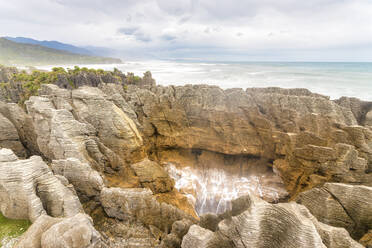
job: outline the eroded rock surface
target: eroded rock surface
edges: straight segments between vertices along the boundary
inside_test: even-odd
[[[171,86],[167,87],[158,86],[146,89],[132,86],[125,92],[112,85],[106,85],[104,91],[109,95],[115,92],[108,87],[115,88],[132,107],[136,113],[149,155],[163,162],[186,162],[195,167],[203,167],[199,160],[204,152],[210,152],[221,155],[230,164],[238,163],[244,168],[249,168],[258,158],[262,163],[262,167],[271,166],[282,179],[290,195],[294,196],[303,191],[328,181],[370,185],[372,181],[370,170],[372,158],[371,143],[372,132],[369,127],[358,126],[358,121],[351,109],[330,100],[326,97],[302,89],[286,90],[276,88],[243,90],[239,89],[223,90],[217,87],[204,85]]]
[[[78,193],[81,197],[85,197],[90,198],[95,196],[99,196],[101,191],[104,186],[103,180],[99,173],[91,168],[88,163],[83,163],[79,160],[75,158],[68,158],[65,160],[53,160],[51,167],[53,171],[56,175],[61,175],[68,179],[71,184],[73,184]]]
[[[302,89],[235,89],[223,90],[218,87],[204,85],[168,86],[156,86],[150,74],[145,75],[140,84],[131,83],[125,87],[114,78],[95,77],[84,73],[73,78],[76,88],[71,86],[68,78],[59,78],[56,84],[68,89],[62,89],[55,85],[42,85],[38,95],[30,97],[25,103],[25,109],[13,103],[0,103],[0,147],[13,149],[14,153],[4,149],[0,150],[0,210],[5,216],[13,218],[28,218],[38,224],[30,228],[30,235],[20,238],[43,247],[98,247],[101,239],[110,247],[180,247],[181,243],[183,247],[318,247],[360,247],[348,234],[344,227],[357,239],[369,243],[368,232],[371,228],[369,190],[372,185],[372,136],[370,103],[347,98],[331,102],[327,97]],[[235,202],[230,211],[220,215],[210,214],[201,217],[199,226],[193,225],[198,218],[184,196],[179,193],[164,168],[170,162],[181,170],[187,166],[193,169],[200,169],[202,174],[218,169],[238,176],[261,175],[260,183],[266,186],[259,196],[272,202],[285,201],[298,195],[309,209],[294,203],[271,204],[249,197]],[[17,95],[18,84],[0,91],[0,97],[5,92],[9,98],[3,101],[22,98],[22,88]],[[75,192],[87,211],[101,227],[102,238],[93,227],[90,218],[79,213],[83,211]],[[197,197],[196,191],[186,187],[179,190]],[[352,185],[327,184],[318,190],[326,181]],[[272,187],[279,189],[274,198],[270,193]],[[3,72],[0,76],[10,82],[9,74]],[[13,153],[29,159],[20,160]],[[307,202],[314,198],[314,206]],[[324,206],[319,211],[315,206]]]
[[[188,219],[193,220],[194,218],[173,206],[165,203],[160,203],[153,197],[153,193],[149,189],[135,188],[131,189],[111,188],[104,188],[101,193],[101,202],[105,211],[110,217],[114,217],[126,221],[132,222],[139,221],[147,226],[154,226],[165,232],[171,231],[172,224],[177,220]]]
[[[153,193],[163,193],[172,191],[174,185],[174,181],[170,177],[166,171],[156,162],[146,159],[138,163],[132,164],[131,166],[135,173],[139,178],[140,182],[143,187],[146,187],[151,189]]]
[[[75,215],[82,211],[82,207],[77,196],[72,191],[62,184],[60,180],[54,176],[50,169],[40,157],[34,156],[26,160],[19,160],[15,154],[10,149],[0,149],[0,209],[4,216],[15,219],[28,219],[34,222],[39,216],[47,214],[54,217],[67,217]]]
[[[297,198],[297,202],[306,206],[315,217],[320,221],[327,224],[338,227],[343,227],[349,231],[352,235],[352,236],[358,240],[372,228],[372,188],[366,186],[348,185],[344,184],[326,183],[323,187],[314,189],[301,193]]]
[[[244,200],[247,201],[246,208],[243,212],[229,217],[219,222],[217,230],[214,232],[196,225],[191,226],[188,232],[184,237],[182,243],[182,248],[203,247],[268,247],[363,247],[349,236],[345,229],[331,227],[318,222],[310,213],[306,208],[293,202],[289,203],[270,204],[254,197],[249,197]]]
[[[68,218],[54,218],[44,215],[39,217],[31,227],[22,236],[15,246],[15,248],[98,248],[102,247],[101,235],[94,229],[92,221],[90,217],[84,214],[78,214]]]

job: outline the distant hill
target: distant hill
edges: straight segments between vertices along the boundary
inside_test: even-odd
[[[69,52],[51,48],[45,47],[40,45],[28,44],[14,42],[4,38],[0,38],[0,64],[7,65],[40,65],[79,64],[121,63],[120,59],[102,57],[79,54]]]
[[[87,49],[68,44],[63,43],[56,41],[41,41],[30,38],[22,37],[2,37],[4,38],[14,42],[29,44],[38,45],[50,48],[55,49],[66,51],[73,53],[88,55],[94,55],[92,52]]]

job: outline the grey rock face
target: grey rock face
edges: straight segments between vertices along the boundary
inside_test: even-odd
[[[51,227],[57,223],[61,222],[63,218],[54,218],[47,215],[41,215],[28,229],[20,238],[16,244],[15,248],[41,248],[41,238],[44,233],[45,232]]]
[[[339,247],[363,247],[352,239],[343,228],[334,228],[318,222],[305,207],[293,202],[289,203],[270,204],[259,199],[251,197],[246,211],[238,215],[226,218],[219,223],[217,231],[213,232],[207,229],[194,225],[190,227],[189,231],[183,239],[182,244],[182,248],[201,247],[239,247],[243,248],[250,247],[294,247],[330,247],[334,248]]]
[[[170,233],[163,238],[161,243],[159,247],[162,248],[176,248],[181,247],[181,243],[184,236],[188,233],[190,228],[193,224],[193,222],[189,220],[185,219],[181,220],[180,220],[173,223],[171,233]]]
[[[27,151],[27,155],[41,155],[39,148],[37,144],[37,137],[35,132],[32,118],[17,104],[11,103],[6,103],[0,102],[0,110],[1,114],[13,124],[15,128],[18,133],[19,138],[22,144]],[[13,151],[18,155],[21,156],[21,154],[17,154],[17,150]]]
[[[39,156],[33,156],[26,160],[19,160],[11,150],[7,149],[0,149],[0,210],[6,217],[16,219],[27,219],[34,221],[41,215],[48,214],[54,217],[65,217],[72,216],[83,211],[78,198],[74,193],[62,184],[60,180],[55,177],[49,168]]]
[[[73,117],[72,113],[65,109],[55,109],[53,103],[48,98],[40,97],[31,97],[26,103],[27,109],[30,115],[32,116],[37,137],[37,143],[40,150],[45,156],[51,160],[54,159],[64,159],[70,157],[77,158],[85,162],[85,156],[79,151],[85,150],[85,143],[89,136],[94,136],[94,129],[87,125],[78,121]]]
[[[372,109],[372,103],[370,102],[362,101],[356,98],[345,97],[341,97],[340,99],[334,101],[339,105],[351,110],[356,119],[360,125],[371,125],[368,119],[369,119],[367,115]]]
[[[41,247],[44,248],[97,248],[101,247],[101,237],[99,233],[94,229],[92,221],[90,217],[83,214],[79,214],[72,217],[63,219],[62,221],[54,225],[50,228],[42,235],[41,240]]]
[[[0,115],[0,147],[2,148],[6,148],[10,149],[15,152],[17,156],[24,157],[28,154],[21,142],[17,131],[13,124],[6,118],[1,114]]]
[[[210,244],[215,237],[213,232],[207,229],[205,229],[197,225],[192,225],[189,230],[187,234],[185,235],[183,240],[182,243],[182,248],[201,247],[212,247],[213,244]]]
[[[143,187],[146,187],[151,189],[153,193],[163,193],[168,192],[172,190],[174,186],[174,182],[169,176],[163,168],[157,163],[153,161],[147,160],[149,159],[145,159],[138,163],[130,165],[131,167],[139,178],[140,182]]]
[[[95,196],[99,196],[100,192],[104,186],[103,180],[99,173],[91,168],[88,163],[83,163],[79,160],[75,158],[68,158],[65,160],[53,160],[51,167],[55,174],[64,176],[74,186],[80,196],[80,194],[88,198]]]
[[[313,222],[319,234],[320,235],[325,246],[329,248],[335,248],[350,247],[359,248],[364,247],[361,245],[351,238],[349,233],[343,228],[339,228],[328,225],[322,223],[317,221],[313,216]]]
[[[132,170],[129,166],[130,163],[139,161],[144,158],[142,138],[133,121],[118,107],[114,103],[107,99],[105,95],[100,89],[96,88],[82,87],[78,89],[70,91],[58,88],[56,85],[42,85],[38,96],[32,96],[29,100],[25,102],[28,113],[27,123],[31,122],[32,126],[26,126],[29,131],[33,133],[32,147],[36,147],[40,154],[49,161],[56,160],[65,160],[69,158],[73,158],[77,159],[84,164],[88,164],[103,175],[105,173],[115,176],[132,185],[138,185]]]
[[[344,227],[354,238],[359,239],[370,229],[372,228],[372,188],[365,186],[351,185],[331,183],[326,183],[322,188],[315,188],[302,193],[297,197],[296,201],[301,204],[305,205],[316,218],[320,221],[327,224],[338,227]]]
[[[20,238],[14,248],[98,248],[102,247],[101,236],[94,228],[91,218],[84,214],[78,214],[68,218],[54,218],[44,215],[39,217],[33,224]]]
[[[365,121],[365,123],[363,124],[367,125],[372,126],[372,110],[370,111],[366,114]]]
[[[135,124],[123,111],[110,101],[106,100],[103,92],[99,88],[85,87],[72,91],[72,101],[74,105],[76,113],[82,121],[90,124],[96,128],[99,138],[104,145],[113,151],[124,160],[128,160],[128,158],[136,156],[140,158],[143,157],[142,150],[143,143],[142,138],[137,129]]]
[[[194,219],[173,206],[164,203],[160,203],[153,197],[152,190],[140,188],[127,189],[115,188],[104,188],[101,193],[101,197],[100,199],[105,211],[108,216],[117,218],[121,220],[132,222],[139,221],[147,226],[152,225],[158,228],[164,232],[170,232],[173,223],[178,220],[187,219]]]

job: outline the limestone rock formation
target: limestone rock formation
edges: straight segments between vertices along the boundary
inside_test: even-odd
[[[356,98],[344,97],[342,97],[334,102],[342,106],[351,110],[356,119],[360,125],[372,125],[371,120],[372,103],[370,102],[362,101]]]
[[[372,187],[331,183],[326,183],[322,188],[314,188],[308,191],[302,193],[297,197],[296,201],[301,204],[307,207],[316,218],[323,223],[338,227],[343,227],[350,232],[353,237],[358,240],[372,228]]]
[[[103,180],[99,173],[91,168],[88,163],[83,163],[79,160],[75,158],[68,158],[65,160],[53,160],[51,166],[51,167],[55,175],[61,175],[68,179],[68,180],[75,188],[80,196],[90,198],[95,196],[99,196],[101,191],[104,186]]]
[[[17,131],[20,141],[24,147],[26,152],[26,156],[35,155],[42,155],[39,148],[37,144],[37,136],[35,132],[33,120],[31,116],[26,113],[22,107],[17,104],[13,103],[8,103],[0,102],[0,109],[1,115],[10,121],[14,126]],[[21,154],[17,154],[17,150],[14,151],[17,155],[22,156]],[[4,130],[0,130],[1,133]]]
[[[69,158],[75,158],[86,164],[90,164],[91,167],[101,173],[109,174],[107,179],[114,184],[120,180],[114,178],[121,178],[121,181],[133,186],[138,186],[139,183],[128,164],[142,160],[145,156],[143,152],[142,142],[142,138],[133,121],[127,117],[125,113],[113,103],[105,98],[105,94],[97,88],[90,88],[82,87],[71,92],[65,89],[61,89],[54,85],[42,85],[40,92],[38,97],[32,97],[25,103],[29,114],[32,118],[33,128],[36,138],[36,145],[41,154],[49,160],[65,160]],[[110,180],[112,176],[114,179]]]
[[[113,103],[105,99],[105,96],[102,91],[97,88],[87,87],[82,87],[72,92],[72,102],[74,106],[74,110],[81,121],[91,124],[97,130],[97,135],[102,143],[116,153],[121,158],[130,162],[133,162],[144,157],[142,153],[142,138],[137,129],[133,121],[125,114]]]
[[[16,244],[14,248],[98,248],[102,247],[101,236],[93,227],[91,218],[84,214],[78,214],[68,218],[54,218],[44,215],[39,217],[31,227],[24,233]]]
[[[173,206],[163,203],[159,203],[153,196],[151,190],[139,188],[126,189],[116,188],[104,188],[101,193],[101,202],[105,211],[108,216],[117,218],[121,220],[132,222],[139,221],[147,226],[154,226],[166,233],[170,232],[173,223],[178,220],[187,219],[193,220],[194,218],[186,214],[182,211]]]
[[[371,103],[347,97],[332,101],[327,97],[302,89],[257,88],[244,90],[240,89],[223,90],[218,87],[205,85],[167,86],[156,86],[150,72],[139,81],[131,73],[126,76],[117,71],[105,75],[89,72],[78,72],[74,75],[59,75],[54,85],[42,84],[38,94],[30,97],[23,105],[5,102],[22,102],[27,98],[21,83],[12,82],[12,70],[5,71],[0,68],[0,80],[6,82],[0,91],[0,146],[8,149],[0,149],[0,210],[6,217],[31,219],[35,223],[19,241],[19,247],[27,247],[27,243],[39,247],[99,247],[104,239],[108,247],[181,247],[241,247],[360,247],[347,233],[364,244],[370,243],[371,218],[372,154]],[[267,203],[252,196],[233,201],[230,210],[222,214],[201,215],[199,225],[194,225],[198,219],[190,204],[181,192],[200,199],[200,194],[191,187],[177,188],[164,167],[172,163],[179,171],[189,167],[209,176],[212,182],[221,174],[209,172],[219,170],[228,173],[229,178],[256,176],[258,196],[276,204]],[[94,228],[90,218],[82,214],[82,202],[87,213],[91,215],[101,236]],[[281,203],[295,198],[310,209],[295,203]],[[223,191],[217,196],[225,199]],[[243,179],[240,186],[246,186]]]
[[[34,221],[41,215],[47,214],[56,217],[67,217],[72,216],[82,211],[82,207],[76,195],[71,190],[64,186],[58,178],[54,176],[49,168],[39,156],[33,156],[26,160],[19,160],[15,154],[10,149],[0,149],[0,209],[4,216],[15,219],[27,219]]]
[[[191,226],[188,233],[184,237],[182,243],[182,248],[201,247],[269,247],[354,247],[363,247],[347,235],[346,229],[331,227],[318,222],[310,213],[306,208],[293,202],[289,203],[270,204],[254,197],[249,197],[245,205],[247,209],[241,213],[235,216],[229,217],[219,222],[217,230],[214,232],[196,225]]]
[[[79,214],[72,217],[63,219],[62,221],[56,224],[51,227],[42,235],[41,240],[41,248],[51,248],[66,247],[71,248],[97,248],[101,247],[101,237],[99,233],[93,227],[91,218],[83,214]]]
[[[140,183],[144,187],[150,188],[153,193],[163,193],[168,192],[173,190],[174,184],[173,180],[169,176],[165,170],[156,162],[146,159],[138,163],[132,164],[131,166],[135,173],[139,178]]]
[[[13,124],[6,118],[1,114],[0,115],[0,131],[1,129],[0,136],[0,147],[2,148],[6,148],[10,149],[15,152],[17,156],[24,157],[26,157],[27,153],[26,149],[24,148],[23,144],[22,144],[17,131]]]
[[[149,154],[162,162],[195,162],[195,167],[203,167],[199,160],[201,154],[208,152],[217,154],[230,164],[238,164],[244,168],[249,168],[258,158],[262,163],[262,167],[271,167],[282,179],[290,195],[294,196],[300,192],[329,181],[370,185],[372,181],[372,175],[369,171],[372,163],[372,133],[369,128],[358,126],[358,122],[351,109],[330,100],[326,97],[301,89],[285,90],[277,88],[243,90],[239,89],[223,90],[217,87],[204,85],[185,85],[187,86],[167,87],[158,86],[149,88],[128,87],[127,92],[120,92],[125,100],[134,110],[143,131],[144,139]],[[105,93],[111,95],[114,91],[107,88],[117,88],[117,86],[105,85]]]
[[[59,218],[54,218],[47,215],[41,215],[40,217],[36,219],[36,220],[20,238],[17,242],[16,247],[17,248],[41,248],[41,238],[42,236],[49,228],[58,223],[63,219]]]

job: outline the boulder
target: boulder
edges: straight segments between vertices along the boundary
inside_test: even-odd
[[[167,234],[162,240],[161,244],[160,245],[161,248],[180,248],[183,237],[188,233],[189,229],[193,224],[193,222],[189,220],[185,219],[177,221],[173,222],[171,233]]]
[[[72,217],[66,218],[49,228],[46,232],[44,232],[41,238],[41,247],[44,248],[100,248],[102,244],[100,234],[94,229],[92,220],[89,216],[82,214],[78,214]]]
[[[150,189],[136,188],[129,189],[113,188],[104,188],[102,191],[100,200],[104,209],[108,216],[117,218],[129,222],[134,222],[138,221],[142,223],[146,226],[152,225],[158,228],[162,231],[166,233],[170,232],[173,223],[178,220],[186,219],[195,220],[194,218],[173,206],[165,203],[159,203],[153,195]]]
[[[54,218],[44,215],[39,217],[33,224],[19,239],[14,248],[98,248],[102,247],[101,235],[94,229],[92,221],[90,217],[84,214],[78,214],[74,216],[66,218]]]
[[[214,247],[210,243],[211,241],[214,237],[214,233],[211,231],[203,228],[197,225],[192,225],[189,229],[188,233],[184,236],[184,238],[182,242],[182,248],[195,247]]]
[[[54,225],[62,221],[62,218],[54,218],[47,215],[41,215],[28,229],[19,239],[15,246],[15,248],[42,248],[41,245],[41,238],[44,233],[50,228]]]
[[[138,163],[132,164],[131,167],[135,173],[138,177],[142,187],[150,188],[154,194],[159,193],[163,193],[172,191],[174,186],[174,182],[169,176],[165,170],[157,163],[148,159],[144,159],[144,160]]]

